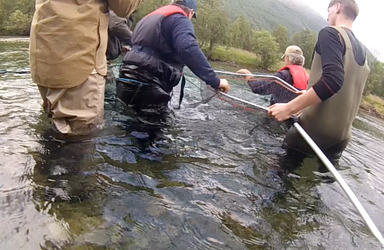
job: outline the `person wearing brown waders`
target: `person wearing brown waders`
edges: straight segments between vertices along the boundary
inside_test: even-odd
[[[38,86],[43,102],[44,109],[52,119],[54,127],[60,134],[71,135],[84,135],[103,128],[105,77],[107,71],[106,52],[108,37],[108,9],[112,10],[121,17],[125,17],[131,14],[142,0],[67,0],[63,1],[53,0],[36,0],[35,11],[32,22],[30,40],[30,63],[32,79]]]
[[[358,111],[362,96],[364,87],[369,74],[369,70],[365,48],[356,38],[352,30],[352,25],[359,12],[358,6],[354,0],[331,0],[328,9],[328,26],[320,31],[316,45],[308,84],[310,90],[285,104],[278,103],[269,107],[268,114],[280,122],[289,119],[292,115],[300,113],[299,123],[315,142],[331,160],[337,160],[341,155],[351,137],[352,123]],[[288,132],[284,141],[284,147],[307,154],[312,154],[312,150],[293,126]]]

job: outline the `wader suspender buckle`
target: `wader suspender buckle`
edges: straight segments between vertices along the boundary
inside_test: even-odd
[[[128,105],[132,104],[132,103],[139,92],[142,86],[148,86],[148,84],[143,82],[132,79],[126,78],[117,78],[116,80],[124,83],[128,83],[134,85],[136,85],[137,88]]]
[[[132,96],[130,101],[129,104],[130,106],[132,104],[135,98],[139,92],[141,88],[143,85],[144,84],[139,84],[137,87],[137,88],[133,96]]]

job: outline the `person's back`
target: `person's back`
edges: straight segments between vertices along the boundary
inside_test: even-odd
[[[126,54],[123,60],[124,64],[122,70],[122,75],[130,73],[138,80],[144,80],[145,82],[152,81],[159,85],[165,90],[169,92],[172,87],[178,84],[181,78],[181,72],[184,66],[183,62],[179,55],[177,55],[163,32],[163,22],[178,15],[182,22],[187,22],[186,14],[183,9],[175,5],[167,5],[150,13],[138,22],[134,30],[132,42],[132,50]],[[133,71],[129,71],[129,65],[134,65],[139,67],[138,70]],[[148,78],[143,77],[144,74],[148,74]]]
[[[196,0],[178,0],[173,4],[164,6],[150,13],[137,23],[133,35],[133,43],[132,50],[127,53],[123,60],[124,64],[120,72],[120,80],[117,81],[117,92],[118,98],[127,104],[133,104],[136,106],[142,106],[155,104],[166,105],[170,99],[170,93],[174,87],[179,83],[182,77],[182,72],[185,65],[189,67],[197,76],[216,89],[223,85],[224,90],[229,88],[227,83],[218,79],[198,45],[194,32],[191,19],[196,9]]]
[[[129,15],[137,6],[141,0],[109,0],[105,1],[97,0],[67,0],[63,1],[51,0],[36,0],[35,12],[32,22],[30,40],[30,63],[32,79],[38,85],[41,96],[44,102],[44,109],[52,117],[54,126],[60,133],[70,135],[87,134],[102,127],[103,121],[105,77],[107,71],[106,57],[108,17],[108,8],[114,10],[118,15],[123,16]]]
[[[107,4],[97,0],[89,0],[80,2],[75,0],[60,1],[48,0],[36,0],[36,9],[32,23],[30,42],[30,59],[32,80],[40,86],[56,88],[67,88],[74,87],[85,81],[90,73],[95,70],[102,75],[106,75],[106,64],[104,52],[106,48],[107,32],[102,28],[108,25]],[[98,49],[99,44],[104,47]]]

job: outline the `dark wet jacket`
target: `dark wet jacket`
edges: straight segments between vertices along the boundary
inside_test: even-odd
[[[120,77],[134,79],[145,82],[155,83],[168,92],[172,91],[172,88],[178,84],[182,76],[183,67],[186,65],[200,78],[213,87],[218,88],[219,80],[207,61],[205,57],[198,46],[191,21],[187,18],[187,14],[179,7],[175,5],[168,5],[158,9],[144,17],[136,26],[133,35],[133,46],[131,51],[126,54],[123,60],[124,64],[120,73]]]
[[[253,92],[262,95],[271,95],[270,104],[272,105],[276,103],[286,103],[297,97],[297,94],[286,89],[287,88],[280,85],[276,81],[269,79],[263,80],[251,80],[247,82]],[[300,90],[305,90],[307,87],[308,75],[303,67],[298,65],[286,65],[273,75],[283,80],[296,88]]]
[[[107,60],[113,60],[117,58],[122,52],[122,46],[127,45],[132,46],[132,32],[130,29],[129,24],[127,18],[123,18],[118,16],[111,10],[109,12],[108,36],[108,43],[106,55],[107,55]]]

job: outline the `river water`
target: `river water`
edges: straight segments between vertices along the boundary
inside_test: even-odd
[[[105,112],[105,129],[99,135],[77,142],[65,141],[53,136],[49,129],[49,121],[42,111],[39,93],[29,74],[0,74],[0,249],[253,249],[379,249],[379,245],[337,183],[318,169],[316,158],[307,158],[291,173],[280,174],[284,151],[281,147],[285,127],[268,119],[263,112],[252,113],[239,110],[215,98],[206,104],[191,105],[201,100],[200,92],[194,84],[187,84],[184,102],[180,110],[174,109],[161,123],[152,121],[146,117],[138,117],[115,99],[114,84],[107,85]],[[373,219],[381,232],[384,232],[384,158],[384,122],[361,113],[354,124],[353,138],[339,162],[338,169]],[[28,43],[0,42],[0,69],[15,70],[28,70]],[[233,83],[231,94],[248,99],[266,105],[267,100],[252,94],[241,83]],[[178,96],[176,92],[172,104],[176,106]],[[196,83],[196,79],[188,77],[190,83]]]

